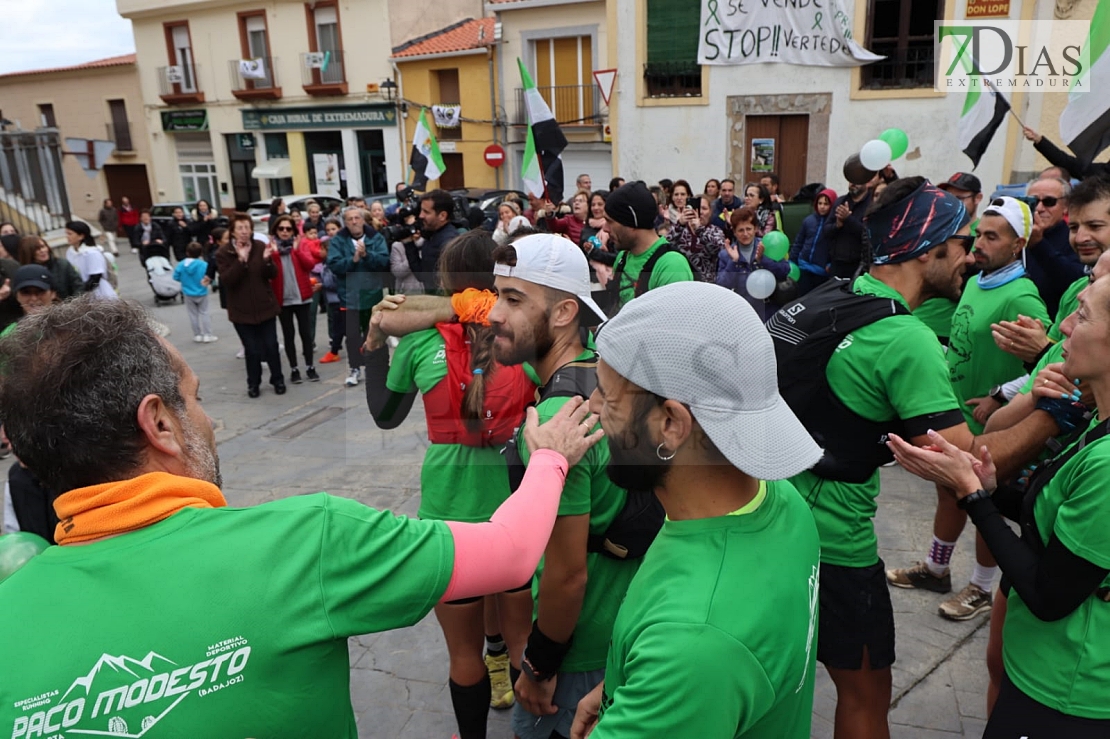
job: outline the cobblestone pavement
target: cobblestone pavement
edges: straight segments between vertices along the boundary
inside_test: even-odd
[[[421,407],[417,406],[403,426],[389,433],[377,430],[367,413],[363,386],[345,388],[346,362],[317,366],[323,382],[290,385],[286,396],[275,396],[267,383],[259,400],[247,399],[244,363],[235,357],[239,342],[214,294],[209,302],[218,343],[194,344],[183,304],[156,307],[135,255],[125,253],[120,257],[123,297],[142,301],[155,320],[170,327],[170,338],[201,378],[204,409],[215,419],[226,494],[231,506],[253,505],[293,495],[324,490],[405,515],[416,514],[420,465],[426,443]],[[958,624],[935,615],[941,595],[896,589],[893,596],[898,636],[891,721],[894,738],[980,737],[985,723],[985,670],[986,617]],[[430,616],[411,628],[350,639],[351,695],[361,738],[374,739],[450,737],[455,729],[447,687],[446,649],[434,617]],[[877,523],[881,554],[889,566],[904,566],[923,556],[930,539],[935,495],[933,488],[898,468],[882,470],[883,486]],[[818,671],[812,737],[831,737],[836,693],[825,671]],[[957,588],[966,583],[973,563],[973,531],[967,527],[953,561],[953,579]],[[491,712],[489,737],[496,739],[511,737],[507,713]],[[318,315],[317,359],[326,351],[326,321]]]

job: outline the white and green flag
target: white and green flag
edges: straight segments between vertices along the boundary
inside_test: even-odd
[[[524,94],[524,101],[529,123],[522,167],[522,177],[525,191],[536,198],[546,198],[556,203],[562,202],[564,181],[561,153],[567,145],[567,141],[551,111],[522,62],[518,59]]]
[[[1100,2],[1096,5],[1084,51],[1090,60],[1088,67],[1082,70],[1073,84],[1068,103],[1059,120],[1059,128],[1063,139],[1080,160],[1089,163],[1110,144],[1110,97],[1107,93],[1107,84],[1110,80],[1110,2]]]
[[[427,122],[426,109],[422,109],[414,134],[413,145],[410,156],[410,166],[415,173],[411,184],[414,190],[423,192],[426,188],[428,181],[438,179],[446,169],[438,143]]]
[[[965,59],[964,63],[971,86],[966,94],[958,129],[958,140],[960,148],[972,161],[973,169],[977,166],[996,132],[1010,109],[1009,103],[984,77],[976,75],[971,71],[978,65],[970,65]]]

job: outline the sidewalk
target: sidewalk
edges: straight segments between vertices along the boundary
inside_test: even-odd
[[[253,505],[293,495],[324,490],[411,517],[417,511],[421,460],[427,442],[420,404],[396,431],[378,431],[366,411],[364,387],[345,388],[346,362],[317,366],[323,382],[290,385],[286,396],[276,396],[265,382],[261,399],[247,399],[244,363],[234,356],[240,345],[214,294],[209,302],[217,344],[194,344],[183,304],[156,308],[135,255],[124,253],[119,259],[124,298],[139,300],[156,320],[171,328],[169,338],[201,378],[203,405],[216,424],[225,494],[231,506]],[[892,593],[898,633],[891,734],[898,739],[980,737],[985,723],[986,617],[958,624],[935,615],[942,595],[895,589]],[[410,628],[351,639],[351,697],[363,739],[447,739],[455,730],[447,682],[446,648],[433,615]],[[935,489],[896,467],[882,470],[883,489],[877,522],[881,555],[889,567],[904,566],[922,558],[930,541]],[[825,670],[818,669],[812,737],[831,738],[836,694]],[[974,532],[969,525],[953,558],[953,584],[957,589],[967,582],[973,562]],[[507,712],[491,712],[489,736],[493,739],[511,738]],[[317,316],[317,359],[326,351],[326,320]]]

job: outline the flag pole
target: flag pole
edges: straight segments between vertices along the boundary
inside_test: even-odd
[[[1017,115],[1012,106],[1008,104],[1007,109],[1010,114],[1023,130],[1027,127]],[[996,96],[1001,94],[994,86],[991,82],[984,77],[983,80],[984,83]]]

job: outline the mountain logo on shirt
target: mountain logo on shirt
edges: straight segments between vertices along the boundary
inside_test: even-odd
[[[10,736],[14,739],[61,737],[63,732],[128,737],[134,739],[144,736],[170,714],[184,700],[194,695],[202,697],[242,682],[252,649],[242,637],[217,642],[209,648],[204,660],[182,664],[151,650],[141,660],[127,655],[102,654],[85,674],[74,678],[65,693],[53,690],[16,702],[14,707],[25,712],[14,720]]]

